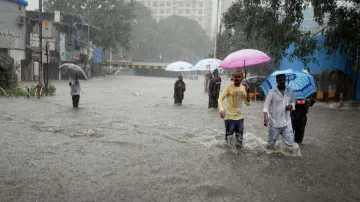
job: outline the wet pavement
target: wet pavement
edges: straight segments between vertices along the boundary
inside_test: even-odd
[[[0,98],[0,201],[360,201],[360,128],[359,123],[360,109],[336,109],[320,102],[310,109],[304,144],[296,154],[291,155],[281,151],[269,152],[264,147],[266,140],[266,129],[262,124],[262,102],[255,102],[249,107],[244,107],[245,125],[244,148],[240,151],[224,144],[224,126],[216,110],[207,109],[207,97],[203,92],[202,81],[184,81],[188,84],[183,107],[174,106],[172,97],[174,79],[142,77],[128,77],[117,76],[81,81],[82,89],[79,109],[72,109],[67,80],[52,82],[58,89],[56,96],[42,99]],[[223,85],[229,81],[223,81]]]

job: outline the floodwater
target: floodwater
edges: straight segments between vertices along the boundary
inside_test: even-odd
[[[42,99],[0,98],[0,201],[360,201],[360,140],[359,109],[332,109],[325,104],[317,104],[310,110],[304,143],[296,153],[288,154],[279,149],[273,153],[265,150],[266,136],[266,129],[262,124],[262,102],[255,102],[249,107],[244,107],[245,124],[244,147],[240,152],[230,146],[224,144],[224,127],[217,111],[207,109],[207,97],[203,92],[202,81],[184,81],[188,84],[183,107],[174,106],[172,97],[174,79],[145,77],[110,76],[81,82],[82,90],[79,109],[72,109],[68,81],[57,81],[52,83],[59,88],[56,96]],[[224,86],[229,81],[222,81]]]

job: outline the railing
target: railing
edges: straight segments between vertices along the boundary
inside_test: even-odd
[[[183,78],[190,80],[198,80],[198,75],[183,75]]]

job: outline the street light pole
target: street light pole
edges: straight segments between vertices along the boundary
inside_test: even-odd
[[[216,17],[216,22],[215,31],[216,31],[215,35],[215,39],[214,54],[214,59],[216,59],[217,51],[217,45],[218,29],[218,22],[219,8],[220,0],[217,0],[217,4]]]
[[[42,46],[42,0],[39,0],[39,46],[40,50],[39,59],[39,84],[42,85],[43,72],[43,68],[42,53],[43,55]]]
[[[87,72],[89,79],[91,76],[91,67],[88,68],[88,63],[90,67],[89,59],[90,60],[89,54],[90,56],[90,45],[89,41],[90,43],[89,36],[89,26],[91,25],[87,24],[87,44],[88,42],[87,49],[87,57],[85,63],[85,69]]]
[[[110,45],[110,68],[112,65],[112,49]]]
[[[355,101],[356,99],[358,79],[359,77],[360,61],[360,32],[358,32],[357,43],[357,49],[356,53],[357,51],[356,62],[356,75],[354,83],[354,93],[353,97]],[[358,30],[360,30],[359,28]]]

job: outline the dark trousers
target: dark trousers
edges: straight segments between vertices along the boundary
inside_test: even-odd
[[[242,141],[243,137],[244,129],[244,119],[239,119],[241,120],[225,120],[225,130],[226,128],[225,138],[227,141],[227,136],[233,135],[235,133],[236,138],[238,141]]]
[[[218,100],[219,94],[217,93],[218,94],[213,94],[209,95],[209,101],[208,108],[213,108],[217,109],[218,107]]]
[[[73,95],[72,97],[73,107],[76,108],[78,107],[80,98],[80,95]]]
[[[174,104],[181,105],[182,105],[182,103],[183,99],[177,98],[174,99]]]

